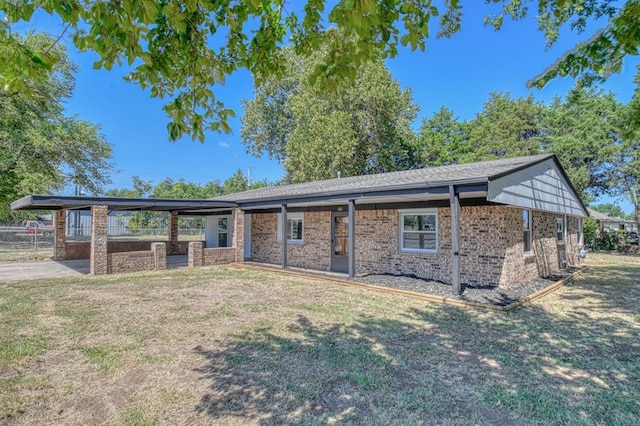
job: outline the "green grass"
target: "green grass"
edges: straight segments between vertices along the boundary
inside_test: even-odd
[[[0,423],[25,424],[98,423],[140,425],[167,424],[421,424],[538,424],[640,425],[640,258],[590,254],[588,270],[571,283],[544,298],[507,313],[458,308],[340,286],[333,283],[225,267],[0,284]]]

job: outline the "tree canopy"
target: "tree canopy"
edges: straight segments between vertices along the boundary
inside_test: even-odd
[[[44,80],[58,58],[50,53],[53,45],[31,48],[12,29],[13,23],[30,20],[37,9],[59,16],[65,25],[63,33],[69,33],[78,49],[94,51],[99,56],[94,67],[108,69],[125,63],[132,69],[127,79],[150,90],[151,96],[169,99],[163,108],[170,119],[168,130],[171,141],[187,135],[204,141],[206,130],[230,131],[229,118],[235,114],[214,93],[215,86],[224,83],[227,76],[241,68],[249,70],[258,83],[283,73],[286,46],[291,45],[298,56],[316,56],[334,27],[345,35],[323,52],[310,77],[322,87],[332,87],[344,78],[355,79],[361,65],[382,53],[383,57],[395,57],[400,46],[424,50],[429,37],[449,37],[461,30],[463,12],[471,2],[452,0],[437,3],[429,0],[307,0],[300,4],[283,0],[160,1],[154,0],[91,1],[71,0],[25,0],[0,2],[0,41],[2,55],[0,62],[0,90],[10,93],[29,89],[29,81]],[[486,23],[499,30],[506,19],[518,20],[534,15],[550,46],[557,41],[561,28],[584,32],[590,22],[602,22],[602,28],[560,58],[540,75],[529,81],[530,86],[543,87],[550,79],[567,76],[603,79],[619,71],[626,55],[637,55],[640,38],[637,23],[640,12],[640,2],[636,0],[617,1],[611,0],[488,0]]]
[[[418,137],[418,146],[423,155],[424,164],[430,166],[486,160],[499,157],[509,157],[545,153],[555,153],[574,186],[587,202],[595,196],[610,192],[614,181],[625,187],[620,173],[624,170],[625,176],[635,176],[627,169],[634,154],[632,141],[624,138],[625,123],[629,116],[627,107],[616,100],[613,95],[594,88],[587,88],[577,85],[563,98],[557,97],[548,105],[537,102],[531,97],[512,99],[509,94],[493,93],[473,120],[461,121],[450,111],[444,108],[423,120]]]
[[[111,146],[100,132],[99,126],[64,113],[64,101],[71,96],[74,85],[73,74],[75,66],[66,55],[63,46],[56,45],[47,54],[57,58],[45,80],[29,83],[29,92],[12,92],[0,91],[0,216],[8,218],[8,203],[22,196],[35,193],[44,193],[61,189],[69,183],[77,183],[90,192],[99,193],[103,185],[109,182],[112,166],[108,161],[111,157]],[[42,35],[31,34],[20,42],[36,51],[52,44],[52,38]],[[0,52],[7,47],[0,45]]]
[[[241,134],[248,151],[259,157],[264,153],[280,161],[293,182],[366,174],[406,169],[416,165],[414,139],[411,123],[416,117],[417,107],[413,102],[411,92],[399,86],[381,60],[370,61],[359,68],[355,80],[348,84],[342,84],[333,91],[324,91],[308,82],[319,62],[317,58],[299,57],[292,49],[285,52],[286,68],[281,78],[271,77],[255,88],[255,98],[244,102],[245,112],[242,118]],[[330,43],[341,38],[337,32]]]

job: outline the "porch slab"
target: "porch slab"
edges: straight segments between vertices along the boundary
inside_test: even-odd
[[[47,279],[65,277],[81,276],[89,273],[89,259],[81,260],[53,261],[19,262],[4,263],[0,264],[0,282],[4,282],[37,279]]]
[[[330,281],[342,285],[367,289],[386,293],[406,296],[432,302],[462,307],[479,308],[504,312],[509,311],[523,304],[544,296],[569,282],[586,268],[571,267],[546,277],[515,284],[509,287],[462,285],[463,293],[459,296],[451,296],[451,284],[404,275],[358,275],[353,280],[348,279],[346,274],[300,268],[288,268],[284,270],[277,265],[265,264],[254,262],[233,263],[233,267],[268,271],[291,276],[298,276],[313,279]]]

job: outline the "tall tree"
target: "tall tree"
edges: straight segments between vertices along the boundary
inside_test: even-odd
[[[632,204],[634,208],[634,217],[640,230],[640,121],[638,113],[640,110],[640,89],[637,88],[628,106],[624,119],[624,139],[614,154],[613,167],[610,172],[609,186],[615,195],[619,195],[628,199]],[[640,67],[637,68],[636,81],[640,82]]]
[[[614,154],[618,152],[623,141],[623,123],[625,107],[615,99],[612,93],[605,93],[594,88],[585,88],[577,85],[563,98],[557,97],[545,111],[543,122],[546,134],[545,150],[556,154],[577,190],[581,192],[584,199],[588,201],[609,190],[610,175],[614,167]]]
[[[59,190],[69,183],[77,183],[90,192],[99,193],[103,185],[109,182],[112,167],[109,161],[112,151],[111,146],[100,132],[99,126],[64,114],[64,101],[71,96],[74,85],[73,73],[76,69],[62,46],[56,45],[47,54],[56,57],[55,64],[50,70],[45,80],[29,83],[29,90],[11,93],[0,91],[0,216],[8,216],[8,203],[24,195]],[[34,51],[53,44],[52,38],[39,34],[31,34],[20,42]],[[0,45],[0,52],[5,48]]]
[[[509,157],[538,154],[542,152],[543,129],[541,125],[542,111],[544,107],[541,103],[535,101],[532,95],[526,98],[513,99],[507,94],[492,93],[488,101],[484,104],[483,109],[469,124],[469,145],[473,148],[464,157],[465,162],[485,160],[501,157]]]
[[[460,121],[458,117],[454,116],[453,112],[443,105],[433,116],[423,119],[419,132],[418,139],[418,147],[419,155],[424,166],[440,166],[464,162],[465,158],[473,151],[473,147],[469,144],[469,124],[465,121]]]
[[[414,135],[410,124],[416,117],[417,108],[413,103],[411,92],[399,86],[381,60],[370,62],[356,70],[356,78],[352,83],[339,85],[334,91],[324,91],[310,83],[316,68],[322,64],[320,58],[306,58],[297,56],[292,50],[287,50],[287,68],[282,78],[270,78],[256,88],[254,100],[244,101],[245,113],[242,118],[242,137],[248,151],[258,156],[264,153],[280,161],[293,182],[335,177],[339,174],[349,176],[405,169],[416,165]],[[335,34],[334,41],[342,38]]]
[[[59,16],[78,49],[94,51],[98,56],[95,67],[108,69],[126,62],[132,69],[127,79],[149,89],[151,96],[170,99],[164,108],[171,121],[167,127],[172,141],[186,135],[203,140],[205,130],[230,131],[228,118],[234,114],[216,96],[212,89],[239,68],[247,68],[258,81],[282,74],[283,47],[290,41],[299,55],[311,56],[324,45],[330,28],[339,28],[346,35],[325,52],[313,75],[328,85],[347,76],[354,80],[358,67],[382,53],[386,57],[394,57],[401,46],[424,50],[428,39],[436,28],[436,37],[448,37],[460,31],[464,5],[478,3],[452,0],[437,3],[430,0],[306,0],[303,4],[282,0],[226,0],[214,1],[172,0],[122,0],[118,1],[40,0],[0,1],[0,44],[3,48],[0,60],[0,87],[9,92],[23,90],[29,81],[45,76],[56,59],[49,56],[49,47],[27,49],[11,28],[13,23],[30,20],[37,9]],[[640,6],[637,0],[616,1],[612,0],[490,0],[485,22],[499,30],[506,18],[518,20],[534,14],[550,46],[557,40],[561,29],[571,28],[581,34],[591,20],[605,21],[603,28],[568,52],[529,84],[540,87],[555,77],[588,75],[603,78],[620,71],[623,57],[637,54],[640,38],[637,28]]]

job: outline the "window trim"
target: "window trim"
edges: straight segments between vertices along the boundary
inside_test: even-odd
[[[533,250],[532,227],[532,211],[529,209],[523,209],[523,228],[522,226],[523,233],[523,250],[524,254],[531,254]],[[527,213],[527,223],[525,223],[524,216],[525,210]],[[527,236],[525,241],[524,233],[527,232],[528,238]],[[528,243],[529,250],[526,249]]]
[[[425,209],[406,209],[398,210],[399,215],[398,230],[398,239],[399,237],[398,246],[399,252],[406,253],[416,253],[437,254],[439,249],[439,235],[438,228],[439,230],[438,209],[436,208],[429,208]],[[435,216],[435,231],[407,231],[410,232],[425,233],[435,234],[435,249],[423,249],[407,248],[403,247],[404,238],[403,238],[405,230],[404,229],[404,217],[413,215],[431,215]]]
[[[564,218],[565,217],[556,217],[556,243],[559,244],[564,244],[565,242],[565,230],[566,224]],[[558,228],[558,225],[561,225],[561,228]]]
[[[292,212],[287,214],[287,223],[291,220],[301,220],[302,232],[302,239],[287,239],[287,244],[300,245],[304,245],[304,240],[306,233],[304,223],[304,212]],[[278,244],[282,244],[282,240],[281,236],[282,232],[282,213],[277,213],[277,229],[276,240]]]

